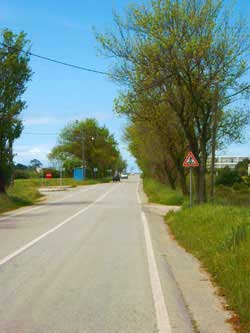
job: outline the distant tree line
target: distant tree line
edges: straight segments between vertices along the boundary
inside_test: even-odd
[[[146,5],[133,4],[127,9],[125,17],[114,14],[115,30],[110,30],[104,33],[95,33],[102,54],[113,58],[115,62],[110,78],[124,87],[115,102],[115,111],[119,114],[127,116],[129,123],[125,133],[131,151],[144,174],[158,179],[164,183],[168,183],[174,189],[179,185],[184,194],[188,193],[186,172],[182,165],[186,153],[191,150],[199,161],[200,167],[195,169],[195,189],[197,202],[201,203],[207,201],[207,164],[208,156],[212,155],[212,163],[210,173],[210,196],[214,195],[215,154],[216,150],[234,141],[240,141],[244,127],[249,121],[249,113],[244,103],[248,100],[249,83],[244,80],[249,67],[246,62],[250,49],[250,38],[249,27],[243,19],[237,19],[225,1],[219,0],[152,0]]]

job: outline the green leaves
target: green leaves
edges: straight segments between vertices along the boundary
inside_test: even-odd
[[[150,4],[143,6],[138,5],[130,6],[126,13],[125,18],[115,16],[116,31],[110,31],[98,39],[105,54],[113,57],[116,61],[113,70],[113,79],[126,88],[115,101],[115,112],[126,115],[137,128],[146,127],[150,133],[148,138],[153,137],[152,126],[155,133],[161,131],[157,146],[158,151],[162,145],[167,155],[171,157],[171,163],[167,167],[168,173],[172,162],[178,171],[180,164],[181,154],[185,155],[182,150],[192,150],[201,163],[196,175],[196,186],[198,201],[206,201],[206,190],[205,177],[207,157],[211,153],[211,149],[225,142],[225,138],[222,133],[235,139],[242,131],[242,120],[244,116],[240,110],[236,108],[239,114],[237,125],[225,128],[226,119],[232,118],[227,105],[233,102],[232,91],[237,95],[244,97],[240,89],[242,85],[242,77],[247,73],[246,58],[250,50],[250,35],[249,28],[244,24],[237,22],[223,0],[151,0]],[[146,157],[137,153],[143,151],[147,141],[145,133],[139,130],[138,134],[141,138],[141,144],[136,144],[137,161],[148,173],[153,167],[149,160],[155,160],[156,156],[155,150],[147,146],[147,151],[154,151]],[[158,155],[157,168],[165,169],[165,165]],[[174,159],[171,150],[177,152]],[[165,132],[169,134],[167,140]]]
[[[117,143],[114,138],[114,137],[104,125],[102,128],[94,118],[89,118],[83,121],[75,121],[66,126],[62,131],[59,137],[59,145],[53,148],[53,149],[49,156],[50,160],[58,160],[62,161],[69,174],[71,174],[74,167],[78,167],[82,166],[84,157],[84,162],[87,166],[88,175],[93,178],[94,174],[93,169],[98,168],[98,176],[101,177],[108,175],[108,170],[123,170],[126,166],[125,162],[121,158]]]
[[[32,73],[29,64],[29,57],[27,53],[23,53],[24,48],[29,45],[29,41],[26,39],[26,35],[23,31],[18,35],[7,29],[6,29],[1,32],[0,37],[1,44],[0,45],[0,192],[5,192],[5,188],[9,185],[13,172],[13,143],[21,134],[23,127],[21,119],[19,118],[22,111],[26,105],[25,101],[22,100],[22,96],[27,87],[27,83],[31,78]]]

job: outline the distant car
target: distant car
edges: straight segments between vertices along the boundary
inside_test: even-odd
[[[124,173],[122,173],[120,177],[122,179],[128,179],[128,174]]]
[[[120,175],[119,174],[115,174],[113,177],[113,181],[116,182],[118,181],[119,183],[120,179]]]

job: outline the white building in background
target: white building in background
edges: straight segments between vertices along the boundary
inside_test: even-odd
[[[232,168],[233,170],[237,164],[245,159],[249,159],[250,161],[250,156],[216,156],[215,161],[215,167],[216,169],[220,169],[226,167]],[[211,161],[211,157],[209,157],[208,160],[208,168],[210,167]]]

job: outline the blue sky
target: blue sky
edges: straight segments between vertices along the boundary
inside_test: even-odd
[[[39,135],[39,133],[57,133],[70,121],[76,119],[83,119],[87,117],[95,117],[102,125],[106,125],[115,136],[120,144],[121,151],[131,166],[135,165],[133,159],[128,153],[122,139],[122,130],[125,124],[125,119],[116,117],[113,112],[113,99],[117,95],[119,87],[101,75],[75,70],[34,58],[31,58],[31,65],[34,75],[24,96],[28,106],[22,116],[25,126],[22,136],[15,144],[16,162],[27,163],[33,158],[38,158],[46,164],[46,156],[57,141],[57,135]],[[114,9],[121,13],[131,1],[127,0],[90,0],[60,1],[46,0],[42,1],[26,0],[0,0],[0,28],[8,27],[16,32],[25,31],[32,42],[32,52],[78,65],[106,71],[111,64],[110,60],[97,56],[97,46],[92,29],[94,25],[99,32],[112,25],[112,13]],[[250,142],[240,145],[233,145],[224,150],[223,154],[250,155]],[[239,0],[237,7],[250,18],[250,0]],[[28,133],[38,133],[34,135]]]

